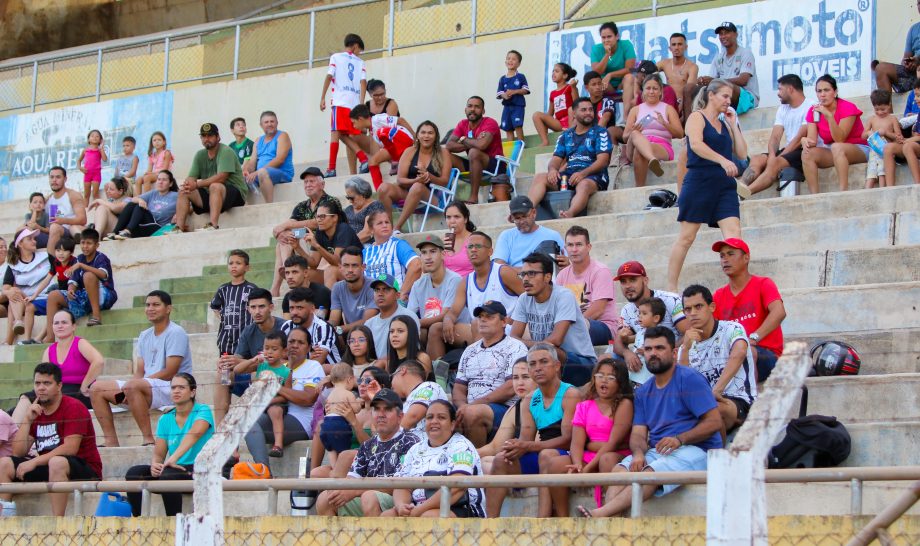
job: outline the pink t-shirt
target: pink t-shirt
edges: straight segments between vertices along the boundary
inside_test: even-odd
[[[462,248],[455,248],[453,252],[444,250],[444,264],[446,268],[458,274],[462,277],[465,277],[474,270],[473,266],[469,259],[466,247],[469,244],[468,237]]]
[[[856,116],[855,122],[845,142],[854,144],[867,145],[867,140],[862,138],[864,127],[860,117],[863,112],[854,104],[848,101],[841,99],[837,99],[837,106],[833,116],[838,125],[842,119],[853,116]],[[822,115],[817,124],[818,134],[827,146],[830,146],[834,141],[830,131],[828,122],[825,116]],[[814,106],[808,109],[806,116],[807,123],[814,124],[813,110]]]
[[[615,335],[619,326],[619,317],[616,310],[616,296],[611,271],[604,265],[591,258],[588,267],[580,274],[576,274],[571,265],[561,270],[557,275],[556,284],[569,288],[573,293],[583,312],[589,304],[599,299],[609,300],[599,320],[608,326],[612,335]]]
[[[11,441],[18,430],[18,427],[7,413],[0,411],[0,457],[7,457],[12,456],[12,450]]]
[[[588,442],[605,442],[609,440],[612,429],[614,425],[614,420],[603,414],[598,408],[595,400],[591,399],[579,403],[576,407],[572,422],[572,427],[580,427],[585,429]],[[592,452],[585,449],[583,456],[583,462],[588,463],[596,456],[596,452]],[[616,450],[616,453],[626,456],[632,452],[628,449]]]
[[[493,118],[487,117],[483,117],[480,121],[479,125],[471,131],[469,119],[464,119],[459,122],[453,133],[459,137],[464,136],[475,139],[479,137],[481,133],[487,132],[492,135],[492,139],[488,149],[487,153],[490,158],[503,155],[503,150],[499,125]]]

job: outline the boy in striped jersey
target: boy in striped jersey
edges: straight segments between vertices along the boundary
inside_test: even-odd
[[[243,250],[236,249],[229,252],[227,268],[232,279],[218,288],[210,304],[211,309],[220,317],[220,324],[217,339],[218,353],[232,355],[237,346],[241,331],[253,321],[247,309],[248,300],[251,291],[259,287],[246,280],[245,276],[249,269],[250,256]],[[215,416],[218,423],[222,420],[222,413]]]

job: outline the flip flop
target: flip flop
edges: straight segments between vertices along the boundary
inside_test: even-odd
[[[576,508],[576,517],[583,518],[593,518],[592,514],[583,506],[579,504]]]
[[[141,447],[154,446],[155,444],[155,442],[150,442],[148,443],[143,443],[142,442]]]

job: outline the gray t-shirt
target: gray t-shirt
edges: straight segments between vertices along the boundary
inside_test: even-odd
[[[348,286],[346,281],[339,281],[334,284],[331,294],[331,310],[341,310],[344,324],[350,324],[362,319],[365,311],[368,309],[376,309],[373,291],[370,287],[370,280],[365,277],[362,289],[356,294],[352,293]]]
[[[166,193],[165,195],[156,190],[152,190],[143,194],[138,197],[147,203],[147,208],[158,225],[163,226],[170,223],[176,212],[176,208],[178,192],[171,191]]]
[[[410,317],[414,320],[417,327],[419,327],[419,319],[415,314],[398,304],[393,315],[384,319],[377,315],[369,319],[365,324],[371,331],[373,336],[376,353],[378,357],[386,357],[387,353],[390,320],[399,315],[404,315]]]
[[[166,329],[159,335],[155,335],[153,326],[145,330],[138,336],[137,355],[144,360],[144,376],[148,377],[163,370],[166,366],[166,358],[173,356],[181,356],[182,360],[178,372],[192,373],[192,364],[191,353],[188,335],[183,328],[174,322],[170,322]]]
[[[461,280],[460,274],[445,268],[445,275],[439,287],[434,287],[430,273],[424,274],[414,283],[410,292],[407,309],[415,313],[421,318],[432,318],[438,316],[452,305],[454,301],[457,287]],[[459,323],[468,323],[472,320],[468,311],[465,307],[457,321]]]
[[[240,356],[245,359],[250,359],[262,351],[264,343],[265,334],[261,330],[256,323],[251,323],[242,330],[235,352],[235,354]],[[282,318],[273,316],[274,322],[271,332],[276,332],[283,333],[282,326],[285,322]]]
[[[756,68],[755,58],[750,49],[739,46],[733,56],[728,57],[725,49],[723,47],[711,66],[710,76],[714,78],[734,78],[739,76],[744,73],[750,74],[751,76],[743,87],[753,95],[755,99],[755,108],[759,102],[759,86]]]
[[[542,303],[537,302],[535,298],[526,294],[521,295],[512,314],[512,320],[523,322],[529,326],[531,339],[535,341],[542,341],[550,335],[556,323],[563,321],[570,321],[571,325],[566,334],[561,347],[566,353],[572,353],[591,358],[596,357],[584,318],[572,292],[568,289],[554,284],[550,298]]]

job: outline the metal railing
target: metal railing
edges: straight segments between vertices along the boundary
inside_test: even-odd
[[[314,67],[327,61],[340,47],[345,32],[355,32],[364,38],[367,59],[393,54],[397,50],[458,41],[476,42],[478,38],[535,29],[555,30],[576,23],[626,15],[658,14],[659,10],[703,3],[712,0],[620,0],[616,2],[593,0],[533,0],[529,10],[514,9],[521,4],[486,0],[447,2],[443,0],[354,0],[335,4],[197,26],[8,60],[0,63],[0,112],[35,111],[36,107],[77,100],[98,100],[124,93],[158,89],[167,90],[170,86],[218,80],[233,80],[249,75]]]
[[[443,492],[451,488],[515,488],[563,486],[580,487],[627,485],[632,486],[633,496],[632,517],[641,517],[642,509],[641,485],[679,484],[683,485],[706,484],[708,474],[704,471],[687,472],[624,472],[600,474],[550,474],[505,476],[493,475],[471,476],[440,476],[415,478],[309,479],[231,480],[221,482],[224,491],[269,491],[268,508],[270,513],[275,514],[277,507],[277,493],[281,491],[302,490],[373,490],[437,488]],[[812,483],[847,482],[850,487],[850,515],[862,515],[863,483],[881,481],[914,481],[920,479],[920,466],[898,466],[894,467],[854,467],[766,470],[766,483]],[[142,515],[150,515],[150,493],[193,493],[195,483],[187,481],[119,481],[28,483],[0,483],[0,494],[27,494],[74,493],[74,515],[84,515],[83,495],[87,493],[121,492],[142,493]],[[450,495],[442,494],[441,514],[446,516]]]

